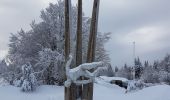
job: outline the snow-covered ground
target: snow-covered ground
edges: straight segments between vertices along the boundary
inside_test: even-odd
[[[170,100],[170,95],[169,97],[170,91],[170,86],[166,85],[159,85],[146,88],[142,90],[137,91],[132,93],[125,93],[125,89],[121,88],[118,86],[103,82],[99,81],[96,83],[94,85],[94,100]],[[29,93],[27,93],[21,92],[19,88],[13,86],[7,85],[0,87],[0,100],[64,100],[64,89],[63,87],[55,86],[49,86],[45,85],[41,86],[38,87],[35,92]]]
[[[149,87],[142,90],[137,91],[132,93],[125,93],[125,90],[117,86],[107,86],[107,87],[99,85],[100,84],[95,84],[94,96],[94,100],[170,100],[170,95],[169,97],[170,91],[170,86],[166,85],[161,85]]]

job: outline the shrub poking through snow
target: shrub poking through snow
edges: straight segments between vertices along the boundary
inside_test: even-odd
[[[128,82],[127,92],[128,92],[144,89],[142,88],[147,87],[147,85],[143,82],[139,80],[137,81],[133,80]]]
[[[32,67],[30,63],[28,63],[22,66],[22,72],[23,76],[21,78],[21,90],[25,92],[27,92],[35,90],[37,83],[37,81],[35,75],[34,75]]]

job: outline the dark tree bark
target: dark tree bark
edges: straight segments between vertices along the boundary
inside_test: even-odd
[[[90,29],[90,33],[88,45],[87,60],[88,63],[96,61],[95,60],[95,54],[96,44],[97,32],[98,22],[99,6],[100,0],[94,0],[93,7],[92,17]],[[93,100],[93,83],[88,83],[90,84],[83,85],[83,94],[84,92],[83,96],[83,100]]]

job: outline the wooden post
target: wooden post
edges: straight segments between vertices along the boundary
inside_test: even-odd
[[[70,41],[71,27],[71,20],[70,16],[71,8],[71,0],[65,0],[65,60],[67,61],[69,57],[70,51]],[[77,89],[76,91],[76,86],[73,82],[70,87],[66,88],[68,87],[65,87],[65,100],[76,100],[76,96],[77,98],[76,93]]]
[[[97,35],[98,21],[99,7],[100,0],[94,0],[93,9],[91,23],[90,29],[90,33],[88,45],[87,59],[87,63],[88,61],[89,63],[95,61],[95,55],[96,41]]]
[[[70,52],[70,26],[69,13],[69,2],[68,4],[69,0],[65,0],[65,49],[64,47],[65,51],[65,59],[68,60]]]
[[[70,51],[70,27],[69,12],[69,0],[65,0],[65,49],[64,47],[65,53],[65,61],[66,63],[69,57]],[[69,99],[70,95],[70,88],[65,87],[65,100],[70,100],[70,97]]]
[[[77,22],[77,33],[76,48],[76,66],[80,66],[78,65],[82,64],[82,0],[78,0],[78,12],[77,19],[78,17]],[[77,92],[76,90],[77,94],[77,98],[83,97],[82,96],[82,85],[78,86],[77,87]]]
[[[88,45],[87,60],[88,63],[96,61],[95,60],[95,52],[96,44],[97,32],[98,22],[99,6],[100,0],[94,0],[93,7],[92,18],[91,20],[90,33]],[[83,100],[93,100],[93,83],[90,83],[86,85],[83,85]]]

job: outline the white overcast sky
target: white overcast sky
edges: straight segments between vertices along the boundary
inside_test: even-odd
[[[100,4],[99,27],[99,31],[104,32],[112,32],[112,39],[106,44],[106,48],[111,58],[111,62],[113,66],[121,66],[125,63],[132,64],[133,60],[133,47],[132,42],[135,41],[136,43],[136,56],[139,56],[143,60],[147,60],[151,61],[164,58],[165,54],[170,53],[170,0],[101,0]],[[0,0],[0,58],[4,57],[8,50],[9,39],[10,33],[15,33],[22,28],[25,30],[30,30],[30,24],[32,20],[36,20],[36,22],[40,21],[40,11],[48,6],[48,3],[51,2],[55,3],[58,0]],[[83,9],[86,16],[91,16],[92,4],[92,0],[83,0]],[[72,3],[75,4],[77,0],[72,0]]]

